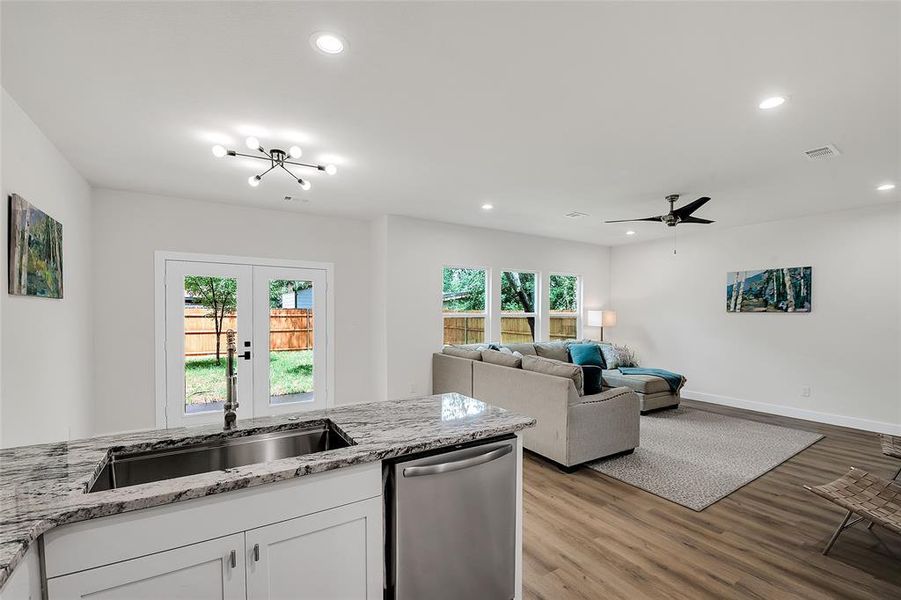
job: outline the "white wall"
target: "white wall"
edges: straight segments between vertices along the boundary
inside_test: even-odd
[[[901,204],[891,205],[681,236],[676,257],[670,240],[615,247],[612,252],[613,307],[618,311],[618,325],[607,332],[612,340],[629,344],[636,348],[644,365],[670,369],[687,375],[686,397],[873,430],[901,432],[901,301],[898,294],[901,275]],[[812,312],[808,314],[725,313],[725,284],[727,271],[802,265],[812,265]],[[801,397],[802,386],[811,386],[811,397]]]
[[[90,221],[91,191],[89,185],[70,165],[4,89],[2,93],[2,195],[4,204],[1,211],[3,239],[0,262],[3,266],[3,291],[0,295],[0,310],[2,314],[2,379],[0,385],[1,442],[4,447],[87,436],[92,432],[93,414],[91,359],[92,339]],[[15,192],[63,224],[64,299],[58,300],[13,296],[7,293],[7,258],[8,196]]]
[[[296,213],[107,190],[94,191],[95,330],[94,362],[98,432],[155,427],[154,372],[154,252],[160,250],[330,262],[334,263],[335,323],[335,386],[333,399],[337,405],[372,400],[372,370],[367,357],[371,346],[369,327],[370,278],[369,274],[370,230],[366,221],[320,217]]]
[[[386,393],[388,398],[408,397],[431,392],[431,354],[441,348],[443,340],[442,301],[442,269],[444,265],[491,267],[496,274],[505,269],[538,271],[546,274],[552,272],[572,272],[583,276],[584,308],[603,308],[609,298],[609,247],[486,229],[460,226],[401,217],[385,217],[385,248],[386,323],[385,327]],[[598,334],[586,328],[585,333]]]

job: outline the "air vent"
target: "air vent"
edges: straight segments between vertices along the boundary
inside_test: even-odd
[[[293,197],[289,195],[285,195],[287,196],[284,196],[284,200],[287,201],[292,201],[293,199]]]
[[[586,217],[589,216],[588,214],[576,211],[571,212],[564,215],[568,218],[575,219]]]
[[[824,146],[808,150],[804,152],[805,156],[812,161],[816,161],[823,160],[835,157],[841,154],[837,147],[831,144],[829,144]]]

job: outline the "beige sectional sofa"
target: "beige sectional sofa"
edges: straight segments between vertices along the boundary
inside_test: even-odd
[[[635,392],[628,387],[616,387],[588,395],[584,394],[580,371],[577,376],[569,377],[564,373],[580,369],[551,357],[561,355],[559,346],[539,350],[524,348],[532,358],[520,358],[531,362],[528,369],[518,368],[506,358],[495,355],[487,355],[488,360],[482,360],[482,353],[472,347],[454,347],[433,355],[433,393],[459,392],[498,406],[535,417],[537,421],[537,427],[524,431],[524,447],[570,469],[582,463],[611,455],[630,452],[639,445],[640,400]],[[530,368],[551,371],[558,369],[562,374],[550,374]]]

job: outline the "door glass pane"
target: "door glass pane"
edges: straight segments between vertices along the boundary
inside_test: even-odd
[[[226,392],[226,330],[237,330],[236,302],[237,298],[237,280],[231,277],[186,276],[184,280],[184,323],[185,381],[184,414],[192,414],[223,410]]]
[[[270,404],[280,404],[300,402],[310,402],[314,400],[313,365],[314,289],[313,282],[304,280],[270,280],[269,287],[269,385]]]
[[[444,320],[444,345],[452,345],[481,343],[485,341],[485,330],[484,326],[485,320],[483,317],[446,317]]]

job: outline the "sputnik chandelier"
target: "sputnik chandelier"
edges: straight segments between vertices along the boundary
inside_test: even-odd
[[[248,149],[258,152],[260,154],[247,154],[228,149],[221,145],[215,145],[212,149],[213,155],[217,157],[244,157],[268,162],[271,166],[260,174],[249,177],[248,182],[250,186],[257,187],[264,176],[275,169],[280,168],[290,175],[292,179],[295,179],[303,190],[308,190],[312,187],[310,181],[296,176],[286,165],[313,169],[333,175],[337,172],[336,166],[331,164],[327,165],[320,165],[297,162],[288,159],[299,159],[302,155],[302,149],[294,144],[286,151],[276,148],[264,149],[256,137],[249,137],[244,141]]]

